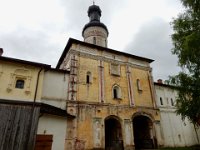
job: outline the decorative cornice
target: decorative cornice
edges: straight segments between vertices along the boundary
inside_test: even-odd
[[[70,106],[70,104],[73,106],[79,107],[79,109],[82,105],[84,107],[86,106],[91,107],[89,106],[100,107],[111,107],[126,108],[137,109],[139,112],[141,109],[145,109],[155,111],[159,111],[159,109],[151,107],[143,106],[136,106],[138,105],[130,106],[129,104],[125,105],[124,104],[122,105],[117,104],[105,103],[95,102],[91,102],[80,100],[73,101],[71,100],[66,100],[68,106]]]
[[[70,49],[70,52],[69,50],[68,55],[73,54],[78,55],[84,57],[90,58],[96,60],[101,60],[106,62],[113,63],[121,65],[125,65],[130,66],[136,68],[143,69],[149,71],[152,69],[148,66],[141,66],[137,64],[134,64],[130,62],[126,62],[114,59],[108,58],[103,56],[95,55],[87,53],[72,49]]]
[[[126,57],[131,58],[142,61],[148,63],[150,63],[154,61],[154,60],[147,58],[139,56],[134,55],[124,52],[119,51],[112,49],[96,45],[89,43],[88,43],[74,39],[70,38],[68,41],[68,42],[58,62],[56,68],[59,68],[67,54],[71,48],[73,44],[80,44],[81,46],[85,46],[89,48],[97,49],[102,52],[109,52],[113,54],[114,55],[121,55]]]

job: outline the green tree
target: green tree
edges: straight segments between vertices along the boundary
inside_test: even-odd
[[[177,86],[179,89],[179,94],[177,98],[177,113],[181,115],[183,119],[186,117],[195,124],[200,125],[200,0],[180,0],[185,8],[183,13],[179,14],[177,18],[173,19],[172,25],[174,32],[172,35],[173,46],[172,53],[178,56],[178,61],[180,68],[181,66],[181,71],[178,75],[170,77],[170,83]]]

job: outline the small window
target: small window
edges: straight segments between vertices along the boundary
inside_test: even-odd
[[[181,142],[182,141],[181,136],[182,135],[178,134],[179,141]]]
[[[105,47],[107,47],[107,40],[105,40]]]
[[[119,86],[115,85],[113,88],[113,98],[116,99],[121,99],[121,88]]]
[[[142,91],[141,84],[139,79],[137,79],[137,87],[138,91]]]
[[[20,79],[21,80],[17,80],[16,83],[15,88],[23,89],[24,87],[25,81]]]
[[[86,83],[89,84],[90,82],[90,76],[88,74],[86,77]]]
[[[160,99],[160,105],[163,105],[163,100],[161,96]]]
[[[91,83],[91,72],[87,72],[86,77],[86,82],[87,84]]]
[[[96,44],[96,37],[93,37],[93,44]]]
[[[172,98],[171,99],[171,106],[174,106],[174,102]]]

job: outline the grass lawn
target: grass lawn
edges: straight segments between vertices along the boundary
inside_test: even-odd
[[[160,150],[200,150],[200,147],[182,147],[180,148],[163,148]]]

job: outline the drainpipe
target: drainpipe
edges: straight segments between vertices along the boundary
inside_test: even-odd
[[[34,99],[32,107],[32,114],[30,119],[32,122],[33,119],[34,111],[36,100],[37,93],[38,89],[39,79],[40,74],[43,68],[40,68],[39,72],[38,72],[36,84],[35,90]],[[37,130],[36,133],[34,136],[34,142],[31,148],[29,149],[33,150],[35,148],[36,140]],[[40,116],[38,116],[37,121],[36,129],[38,129],[38,124]],[[30,123],[29,126],[30,132],[32,127],[32,125],[31,127],[32,123]]]
[[[35,91],[34,100],[34,104],[32,105],[35,105],[37,93],[38,89],[39,79],[40,74],[43,68],[40,68],[39,72],[38,72],[36,84]]]
[[[154,110],[155,109],[157,109],[155,95],[154,84],[152,78],[152,77],[151,73],[152,75],[151,71],[148,71],[148,78],[150,89],[151,96],[153,105]]]

